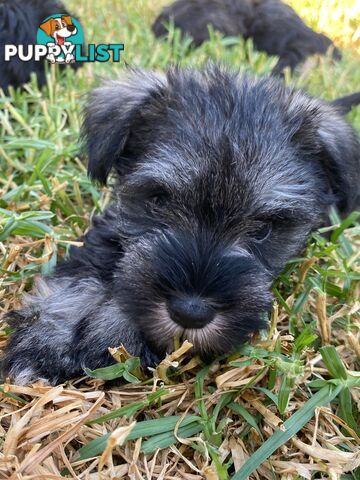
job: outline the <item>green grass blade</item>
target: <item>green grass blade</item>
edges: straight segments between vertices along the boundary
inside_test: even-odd
[[[149,395],[143,400],[124,406],[98,418],[92,420],[86,423],[88,425],[97,424],[101,424],[113,419],[123,416],[128,418],[135,414],[139,410],[157,401],[160,397],[169,393],[169,390],[161,389]]]
[[[125,370],[125,367],[123,363],[118,363],[107,367],[99,368],[95,370],[87,369],[89,368],[84,368],[84,372],[90,377],[105,380],[112,380],[123,377],[123,374]]]
[[[126,440],[133,440],[142,437],[152,436],[167,432],[173,431],[176,425],[182,417],[180,416],[173,416],[169,417],[163,417],[158,419],[146,420],[142,422],[138,422],[128,436]],[[93,440],[79,449],[77,453],[76,460],[82,460],[96,456],[102,453],[106,446],[107,440],[111,433],[109,433]],[[181,427],[185,427],[196,422],[199,423],[200,418],[196,416],[186,416],[181,422]]]
[[[284,372],[282,379],[280,387],[278,394],[278,406],[280,414],[283,415],[285,412],[287,408],[290,398],[290,396],[295,384],[295,379],[293,376],[285,374]]]
[[[320,406],[324,406],[331,402],[341,391],[343,387],[340,385],[336,386],[328,384],[315,394],[294,414],[290,418],[284,422],[283,426],[284,430],[278,429],[273,434],[245,463],[240,469],[232,478],[234,480],[244,480],[253,472],[272,454],[281,446],[289,440],[313,417],[315,409]]]
[[[356,211],[354,211],[346,218],[342,221],[340,225],[331,235],[331,240],[334,244],[343,233],[343,232],[352,225],[355,224],[358,219],[360,215],[360,212]]]
[[[331,376],[336,379],[347,380],[348,376],[347,372],[344,365],[339,356],[334,346],[325,346],[319,349],[319,350],[325,364]]]
[[[104,450],[106,446],[107,441],[111,434],[112,433],[108,433],[100,437],[93,440],[79,449],[74,459],[75,461],[88,459],[89,458],[95,457],[101,454]]]
[[[141,451],[147,454],[153,453],[158,449],[166,448],[178,442],[175,436],[172,432],[167,432],[162,434],[156,435],[151,438],[147,440],[142,444]],[[183,438],[187,438],[197,434],[203,430],[203,424],[199,422],[193,422],[186,426],[183,426],[178,429],[177,436]]]
[[[197,403],[201,417],[205,420],[207,420],[208,416],[208,414],[203,397],[204,393],[204,382],[206,375],[207,375],[210,368],[210,365],[208,365],[199,372],[197,373],[194,387],[195,395],[196,400],[197,398]]]
[[[261,431],[258,425],[255,417],[251,414],[241,405],[237,403],[233,402],[227,406],[236,413],[243,417],[246,422],[257,431],[261,438],[263,438]]]
[[[357,423],[354,417],[353,413],[353,409],[352,398],[349,388],[344,388],[339,395],[339,400],[340,414],[341,418],[345,421],[348,426],[354,430],[356,434],[360,437],[360,427]]]
[[[0,392],[6,397],[11,398],[24,405],[26,405],[28,402],[17,395],[11,392],[6,392],[6,390],[2,387],[0,385]]]

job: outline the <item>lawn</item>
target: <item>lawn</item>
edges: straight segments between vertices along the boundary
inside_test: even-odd
[[[186,352],[186,345],[147,376],[120,349],[115,353],[120,361],[115,371],[102,372],[53,388],[42,385],[18,386],[7,382],[0,387],[0,478],[24,479],[95,479],[99,478],[216,479],[299,479],[303,478],[356,479],[360,476],[359,375],[360,344],[359,339],[359,267],[360,226],[355,212],[343,221],[332,211],[329,225],[313,235],[301,256],[290,263],[274,284],[274,305],[269,329],[230,357],[206,367]],[[261,75],[268,74],[277,61],[253,50],[251,43],[238,39],[224,40],[216,33],[199,50],[193,50],[174,33],[173,43],[156,40],[150,30],[151,23],[166,1],[126,0],[69,0],[66,5],[84,24],[87,41],[91,43],[125,43],[125,50],[120,64],[88,64],[75,74],[69,69],[61,79],[53,67],[49,69],[47,86],[40,92],[34,79],[21,91],[12,91],[8,98],[0,95],[0,314],[21,305],[22,294],[30,289],[36,274],[49,272],[86,230],[92,215],[101,211],[111,198],[109,188],[99,189],[87,179],[85,157],[81,154],[78,139],[85,93],[100,82],[101,77],[115,77],[125,64],[163,70],[168,64],[199,66],[212,59]],[[329,35],[343,51],[343,58],[337,65],[327,58],[311,58],[292,75],[287,71],[286,82],[328,100],[360,89],[360,4],[355,0],[290,0],[290,4],[315,28]],[[119,375],[132,382],[104,387],[105,375]],[[360,110],[358,106],[347,117],[360,133]],[[4,322],[0,331],[0,349],[6,344],[9,328]]]

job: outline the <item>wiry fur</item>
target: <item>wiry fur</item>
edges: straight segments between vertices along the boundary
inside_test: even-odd
[[[5,44],[24,45],[26,46],[36,44],[37,31],[40,25],[45,19],[51,15],[64,13],[65,15],[69,15],[63,4],[60,0],[0,0],[0,87],[7,93],[9,86],[19,87],[29,81],[31,73],[35,72],[39,87],[44,85],[46,81],[45,76],[45,68],[44,64],[46,60],[39,62],[32,60],[24,62],[16,57],[12,57],[8,63],[4,61]],[[71,67],[77,69],[81,64],[72,62]],[[67,68],[64,64],[59,68]]]
[[[353,209],[359,202],[359,143],[354,131],[339,113],[341,105],[334,106],[287,88],[274,79],[257,79],[210,66],[204,71],[172,69],[165,76],[140,72],[129,72],[125,78],[106,84],[92,92],[85,114],[84,135],[89,155],[89,173],[93,179],[104,182],[113,167],[117,177],[113,203],[103,215],[95,219],[82,248],[73,247],[68,260],[59,264],[53,276],[41,279],[41,290],[26,301],[24,309],[11,315],[19,327],[10,340],[3,366],[4,372],[20,383],[42,378],[55,383],[82,373],[84,366],[94,368],[112,363],[108,348],[123,343],[130,353],[140,356],[144,365],[151,365],[171,348],[174,335],[189,339],[195,345],[193,350],[205,359],[232,351],[259,329],[266,326],[266,314],[271,308],[270,284],[286,262],[302,249],[310,232],[326,221],[329,205],[335,205],[343,215]]]
[[[233,36],[242,35],[245,39],[252,38],[256,48],[269,54],[280,56],[279,60],[273,71],[275,75],[281,74],[285,67],[293,69],[310,55],[318,53],[325,54],[332,45],[333,55],[337,60],[341,57],[340,53],[333,45],[331,40],[324,35],[314,31],[305,24],[292,8],[279,0],[177,0],[173,4],[166,6],[154,22],[152,29],[156,36],[166,36],[169,22],[173,21],[175,26],[192,37],[194,45],[198,46],[209,38],[209,25],[226,36]]]

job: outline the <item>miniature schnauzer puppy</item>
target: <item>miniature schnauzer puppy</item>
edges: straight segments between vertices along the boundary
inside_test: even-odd
[[[326,221],[329,208],[333,204],[345,215],[355,207],[359,199],[360,146],[355,132],[342,116],[349,105],[341,101],[335,106],[286,87],[274,78],[256,78],[210,66],[201,71],[171,69],[165,74],[132,71],[119,80],[106,83],[92,92],[85,114],[84,132],[89,158],[89,173],[92,179],[104,184],[113,169],[117,178],[113,202],[101,216],[95,218],[82,247],[73,247],[69,259],[59,264],[54,274],[39,281],[36,292],[27,298],[23,309],[9,314],[18,328],[10,338],[3,364],[3,372],[19,384],[42,379],[54,384],[82,373],[84,366],[93,369],[115,363],[107,348],[123,344],[130,353],[141,358],[143,365],[153,365],[167,352],[172,350],[174,337],[190,340],[194,352],[206,360],[233,351],[253,333],[266,326],[266,316],[272,306],[271,284],[286,262],[300,252],[311,232]]]
[[[315,54],[324,54],[333,46],[333,58],[337,60],[341,58],[340,52],[333,45],[332,41],[326,36],[316,32],[307,26],[291,7],[279,0],[178,0],[170,5],[165,7],[155,21],[152,27],[154,34],[159,37],[167,35],[167,25],[172,20],[175,26],[192,37],[194,45],[198,46],[209,38],[209,25],[226,36],[242,36],[246,39],[252,38],[256,48],[269,54],[279,56],[278,62],[272,71],[273,75],[281,75],[285,67],[290,67],[292,71],[299,63],[304,61],[309,56]]]
[[[63,4],[60,0],[0,0],[0,86],[6,94],[10,85],[16,88],[21,86],[30,80],[31,73],[35,73],[40,87],[46,83],[44,60],[40,62],[33,60],[25,62],[13,56],[9,62],[5,61],[5,44],[24,45],[33,45],[37,43],[37,30],[46,18],[52,15],[59,14],[69,15]],[[79,68],[81,63],[70,64],[73,69]],[[64,64],[59,68],[67,68]]]

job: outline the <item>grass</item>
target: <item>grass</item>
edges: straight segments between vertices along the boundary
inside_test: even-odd
[[[328,227],[313,235],[301,256],[289,263],[274,285],[275,299],[270,329],[234,355],[206,367],[185,353],[186,345],[146,378],[135,361],[118,352],[122,362],[110,370],[87,372],[90,377],[55,388],[38,385],[24,387],[5,383],[0,389],[0,477],[17,479],[98,478],[98,470],[104,478],[195,478],[276,479],[324,478],[349,480],[359,478],[359,377],[356,373],[360,356],[358,303],[360,229],[356,212],[342,222],[333,211]],[[86,229],[94,212],[101,211],[109,200],[109,190],[97,190],[86,177],[86,160],[79,153],[80,112],[85,93],[99,82],[100,76],[115,76],[125,63],[161,70],[170,63],[199,66],[211,58],[261,75],[269,72],[277,60],[253,50],[251,43],[238,39],[224,40],[217,33],[196,52],[174,32],[174,44],[153,39],[149,25],[165,2],[104,0],[92,2],[68,0],[67,5],[83,20],[88,41],[95,43],[125,43],[125,50],[121,64],[88,64],[76,76],[70,71],[60,79],[55,69],[49,69],[47,86],[40,92],[34,80],[22,90],[0,97],[0,310],[5,312],[21,304],[21,295],[30,289],[35,273],[48,273]],[[311,26],[327,33],[343,50],[343,60],[335,65],[328,59],[310,59],[287,81],[314,94],[328,99],[358,90],[360,82],[360,8],[355,0],[290,0],[292,4]],[[121,377],[129,383],[121,387],[103,387],[103,378]],[[347,117],[360,132],[360,107]],[[9,330],[4,323],[0,336],[0,348],[5,345]]]

